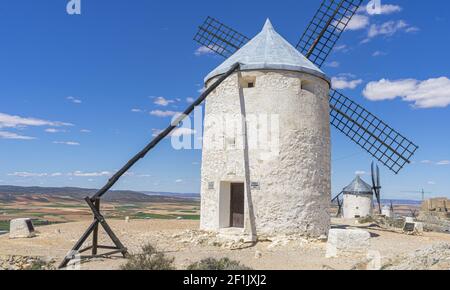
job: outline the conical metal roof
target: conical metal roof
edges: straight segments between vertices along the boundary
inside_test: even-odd
[[[262,30],[262,31],[234,54],[209,74],[205,79],[205,83],[212,78],[225,73],[237,62],[241,63],[241,70],[283,70],[303,72],[311,74],[324,79],[330,83],[330,79],[323,72],[303,55],[279,34],[274,29],[268,18]]]
[[[344,188],[343,193],[346,194],[373,194],[372,187],[368,184],[359,176],[357,176],[352,183],[348,186]]]

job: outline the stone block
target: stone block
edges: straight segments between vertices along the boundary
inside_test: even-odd
[[[418,234],[422,234],[424,231],[424,224],[421,222],[415,222],[415,230]]]
[[[11,239],[26,238],[31,238],[35,236],[35,230],[31,219],[27,218],[20,218],[22,219],[17,219],[11,220],[10,225],[10,232],[9,236]]]
[[[370,244],[370,240],[371,236],[369,232],[361,230],[355,229],[332,229],[329,233],[326,252],[326,257],[330,258],[352,254],[367,254]]]

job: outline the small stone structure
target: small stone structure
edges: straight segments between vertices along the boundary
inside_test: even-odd
[[[10,225],[10,231],[9,236],[11,239],[26,238],[31,238],[35,236],[35,230],[31,219],[27,218],[20,218],[22,219],[17,219],[11,220]]]
[[[371,236],[369,232],[363,230],[355,229],[331,229],[329,234],[326,251],[326,257],[331,258],[355,254],[367,254],[369,249]]]
[[[373,211],[373,194],[372,187],[368,184],[362,180],[360,176],[357,176],[352,183],[343,190],[343,215],[345,219],[364,218],[372,215]]]
[[[450,220],[450,200],[446,198],[434,198],[424,201],[422,204],[419,216],[422,219],[427,219],[423,217],[432,216],[445,220]]]
[[[433,212],[437,212],[446,213],[450,212],[450,200],[446,198],[435,198],[424,201],[422,204],[421,210],[424,211]]]
[[[237,62],[241,64],[240,71],[231,75],[206,99],[201,184],[201,230],[240,236],[249,239],[287,235],[301,235],[316,238],[327,234],[330,226],[331,156],[329,107],[329,94],[330,82],[326,75],[275,31],[269,20],[261,32],[205,78],[206,87],[211,85]]]

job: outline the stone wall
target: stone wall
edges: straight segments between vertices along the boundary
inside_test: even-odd
[[[257,235],[269,236],[287,234],[302,234],[308,236],[317,237],[328,234],[330,222],[329,210],[331,195],[331,157],[328,83],[323,80],[307,74],[292,72],[268,71],[235,73],[208,97],[206,105],[202,174],[201,229],[215,231],[220,230],[220,188],[225,188],[220,184],[247,181],[254,184],[254,188],[248,188],[246,198],[246,224],[244,232],[255,231]],[[220,115],[233,116],[236,122],[236,137],[225,136],[219,137],[217,121]],[[250,120],[254,116],[265,117],[270,126],[279,122],[278,130],[272,130],[267,139],[259,142],[259,146],[255,146],[254,137],[264,131],[263,125],[253,126]],[[248,161],[250,180],[246,179],[244,162],[246,154],[243,145],[241,109],[241,100],[245,106],[249,142]],[[255,88],[244,88],[246,80],[254,82]],[[268,144],[273,144],[272,148],[263,148]]]

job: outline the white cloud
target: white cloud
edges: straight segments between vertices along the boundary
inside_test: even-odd
[[[428,183],[427,181],[428,185],[436,185],[436,182],[434,181],[428,181]]]
[[[183,181],[183,179],[178,179],[174,182],[178,183],[182,183]]]
[[[61,122],[50,121],[34,118],[28,118],[0,113],[0,128],[14,128],[19,127],[36,126],[50,126],[54,127],[69,126],[73,126],[73,124]]]
[[[176,102],[175,101],[166,99],[167,98],[161,97],[155,97],[154,104],[161,106],[164,106],[165,107],[171,104],[172,103]]]
[[[382,51],[376,51],[371,55],[374,57],[384,56],[388,54],[387,53]]]
[[[186,102],[190,103],[194,103],[195,101],[195,99],[191,97],[187,97],[189,98],[186,98]]]
[[[91,130],[85,129],[81,129],[80,132],[83,133],[91,133]]]
[[[72,141],[55,141],[52,143],[57,144],[65,145],[74,146],[79,146],[80,144],[80,143]]]
[[[446,77],[441,77],[439,78],[432,78],[427,80],[421,81],[414,79],[410,79],[396,80],[392,81],[385,79],[368,83],[363,92],[363,95],[368,99],[373,101],[392,100],[400,97],[404,101],[414,103],[413,107],[422,109],[429,108],[443,108],[450,105],[450,80]]]
[[[368,27],[370,23],[370,20],[368,16],[367,15],[359,14],[355,14],[348,24],[346,28],[346,30],[354,31],[356,30],[360,30]]]
[[[403,8],[397,5],[387,4],[383,4],[385,5],[381,5],[381,9],[380,14],[385,15],[393,14],[394,13],[401,12]]]
[[[49,176],[55,177],[58,177],[64,175],[62,173],[56,172],[57,173],[53,173]]]
[[[356,170],[355,175],[363,176],[361,175],[365,175],[368,173],[365,171],[357,171]]]
[[[214,54],[214,51],[208,47],[206,46],[202,46],[200,47],[193,53],[197,56],[201,56],[205,55]]]
[[[81,177],[94,177],[111,176],[112,174],[112,173],[108,171],[96,172],[90,172],[76,171],[72,173],[67,174],[70,176]]]
[[[147,177],[152,177],[152,175],[150,174],[139,174],[138,177],[146,178]]]
[[[337,61],[333,61],[331,62],[326,64],[326,66],[333,68],[338,68],[340,65],[341,64]]]
[[[441,166],[445,166],[450,165],[450,160],[443,160],[436,162],[435,162],[431,160],[423,160],[419,163],[424,164],[434,165]]]
[[[333,77],[332,80],[332,87],[335,89],[354,89],[363,82],[362,81],[361,79],[350,80],[345,76],[339,76],[337,77]]]
[[[47,128],[49,129],[45,129],[45,132],[50,133],[54,133],[52,134],[56,133],[64,132],[66,131],[58,129],[54,128]]]
[[[131,112],[136,113],[140,113],[144,111],[142,110],[137,108],[133,108],[132,110],[131,108]]]
[[[22,177],[26,178],[31,177],[44,177],[49,175],[46,173],[40,173],[22,172],[15,172],[13,173],[8,174],[8,176]]]
[[[154,110],[150,112],[150,116],[151,115],[159,117],[169,117],[174,116],[181,113],[173,111],[170,111]]]
[[[0,131],[0,139],[20,140],[31,140],[36,139],[33,137],[23,135],[20,135],[16,133],[5,131]]]
[[[387,37],[392,36],[396,33],[402,31],[408,33],[417,32],[419,29],[406,23],[404,20],[399,20],[395,21],[393,20],[385,22],[381,24],[371,24],[371,17],[378,15],[388,15],[402,11],[402,7],[397,5],[389,4],[385,4],[376,9],[372,9],[376,7],[366,6],[361,6],[348,24],[346,30],[351,30],[355,31],[358,30],[367,29],[367,38],[360,42],[363,43],[367,43],[373,38],[377,36],[385,36]]]
[[[369,29],[368,31],[368,35],[367,35],[369,39],[379,36],[385,36],[390,37],[397,33],[398,32],[405,32],[409,33],[418,31],[419,29],[417,27],[413,27],[408,24],[403,20],[400,20],[396,21],[390,21],[380,24],[381,25],[376,24],[372,24]]]
[[[80,99],[70,96],[66,98],[68,99],[66,100],[68,100],[73,103],[76,104],[81,104],[82,102]]]
[[[374,6],[368,5],[362,5],[357,11],[357,13],[362,14],[367,14],[371,16],[382,15],[387,15],[395,13],[400,12],[403,10],[401,6],[390,4],[385,4],[381,5]]]
[[[344,45],[337,45],[334,49],[335,51],[339,51],[346,52],[349,50],[347,46],[348,45],[342,44]]]

